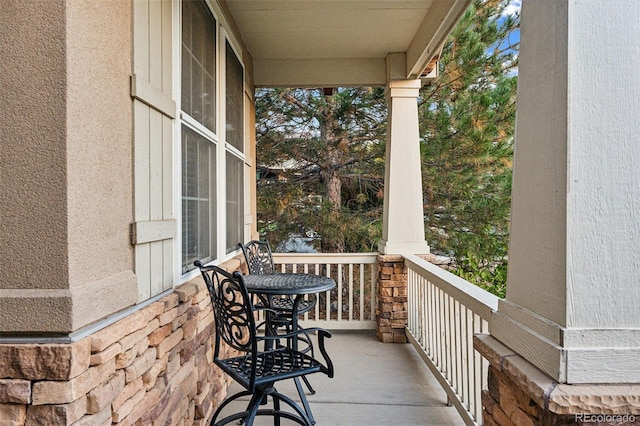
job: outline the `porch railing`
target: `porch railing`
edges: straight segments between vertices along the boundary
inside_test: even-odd
[[[491,312],[497,309],[498,297],[414,255],[405,255],[405,263],[408,269],[408,319],[407,336],[446,392],[450,403],[454,405],[467,425],[482,424],[482,413],[481,392],[487,385],[488,362],[473,348],[473,336],[477,333],[489,333]]]
[[[306,313],[303,319],[305,326],[317,326],[335,330],[376,329],[375,318],[377,270],[377,253],[356,254],[292,253],[273,253],[276,269],[283,272],[307,273],[332,277],[338,283],[335,289],[318,295],[318,302],[313,310]]]

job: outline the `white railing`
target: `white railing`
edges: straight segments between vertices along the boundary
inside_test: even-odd
[[[498,297],[414,255],[405,255],[405,263],[408,269],[408,309],[409,313],[407,335],[448,395],[449,402],[454,405],[467,425],[482,425],[482,414],[481,391],[487,387],[488,362],[473,348],[473,337],[475,333],[489,333],[491,313],[497,309]]]
[[[292,253],[273,253],[276,269],[283,272],[306,273],[331,277],[336,281],[337,285],[335,289],[318,295],[318,302],[313,310],[306,312],[303,319],[305,326],[317,326],[329,329],[353,330],[362,329],[376,329],[375,312],[377,302],[376,293],[377,271],[377,253],[356,254]]]

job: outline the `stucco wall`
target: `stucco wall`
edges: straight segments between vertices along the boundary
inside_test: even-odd
[[[0,83],[3,93],[0,168],[0,241],[0,332],[68,333],[136,301],[136,286],[132,263],[132,252],[128,237],[132,219],[131,100],[129,94],[129,77],[131,73],[131,6],[130,2],[76,1],[4,1],[0,10],[0,38],[3,42],[0,52]]]
[[[70,328],[70,320],[66,314],[69,310],[69,293],[64,290],[68,285],[66,187],[66,92],[67,88],[66,67],[65,9],[63,2],[50,2],[45,6],[39,2],[15,2],[4,2],[0,8],[0,41],[0,85],[2,92],[0,139],[2,145],[0,159],[0,273],[0,324],[2,329],[19,329],[25,326],[25,317],[34,318],[47,314],[47,320],[59,324],[60,328]],[[48,306],[42,306],[39,302],[43,293],[48,295]],[[21,298],[19,312],[15,311],[15,298]],[[36,292],[30,289],[45,289]]]
[[[126,1],[108,2],[94,0],[67,2],[67,73],[68,79],[67,106],[67,144],[69,249],[69,284],[74,304],[73,325],[75,329],[137,302],[137,286],[133,270],[133,250],[129,240],[129,226],[133,222],[132,105],[130,94],[130,82],[132,53],[131,4]]]

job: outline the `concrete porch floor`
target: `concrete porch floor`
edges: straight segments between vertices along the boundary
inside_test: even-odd
[[[335,377],[331,379],[322,374],[309,375],[309,380],[316,391],[315,395],[307,394],[317,426],[367,426],[454,425],[464,425],[455,408],[447,406],[446,394],[414,349],[410,344],[386,344],[379,342],[373,332],[341,332],[335,331],[332,338],[326,341],[327,350],[334,363]],[[299,401],[292,379],[277,384],[277,390]],[[248,398],[228,406],[224,413],[241,411],[245,408]],[[272,425],[274,420],[268,416],[256,419],[255,425]],[[238,391],[240,387],[234,384],[229,391],[229,396]],[[296,424],[283,419],[282,425]]]

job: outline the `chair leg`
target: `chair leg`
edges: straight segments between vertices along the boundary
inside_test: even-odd
[[[244,424],[248,426],[252,426],[257,412],[263,397],[263,393],[256,393],[252,394],[247,391],[243,391],[236,394],[222,403],[216,411],[211,421],[210,426],[222,426],[228,424],[233,421],[239,420],[241,424]],[[231,402],[240,397],[251,395],[251,399],[245,411],[232,414],[216,422],[216,420],[221,411]]]
[[[273,399],[274,415],[274,426],[280,426],[280,400],[275,393],[274,395],[272,395]]]
[[[311,425],[314,425],[316,423],[311,411],[311,409],[299,379],[297,376],[294,380],[296,387],[305,411],[306,415],[309,419]],[[304,376],[303,377],[304,380]]]
[[[246,410],[247,414],[246,418],[244,420],[244,424],[247,426],[253,426],[253,423],[258,412],[259,408],[262,403],[262,401],[264,394],[260,392],[253,395],[251,400]]]
[[[226,425],[234,421],[239,420],[241,424],[248,426],[253,426],[256,416],[274,416],[274,426],[280,426],[282,418],[287,419],[304,426],[312,426],[316,423],[311,416],[310,411],[306,412],[308,404],[303,408],[290,398],[276,391],[275,388],[271,387],[252,394],[246,391],[236,394],[224,402],[216,411],[210,423],[211,426],[221,426]],[[250,401],[245,411],[232,414],[216,422],[217,417],[225,406],[230,402],[240,397],[249,395],[252,396]],[[262,401],[265,396],[271,396],[273,399],[273,408],[260,409]],[[295,412],[282,411],[280,401],[290,406]]]
[[[302,407],[300,407],[297,403],[287,396],[276,391],[272,396],[274,400],[274,408],[276,405],[276,400],[280,400],[288,405],[295,410],[299,417],[295,417],[292,413],[290,413],[283,411],[280,412],[280,416],[293,420],[300,424],[307,426],[313,426],[315,422],[305,411]],[[279,408],[279,402],[278,405]]]
[[[210,423],[211,426],[217,425],[216,420],[218,416],[225,407],[229,404],[237,399],[242,397],[251,395],[251,393],[247,391],[241,391],[228,398],[219,406],[214,414]],[[225,419],[222,420],[226,420],[226,417]],[[224,424],[226,423],[221,423]]]
[[[313,396],[316,392],[312,386],[311,385],[307,377],[306,376],[302,376],[302,379],[307,387],[309,391]]]

